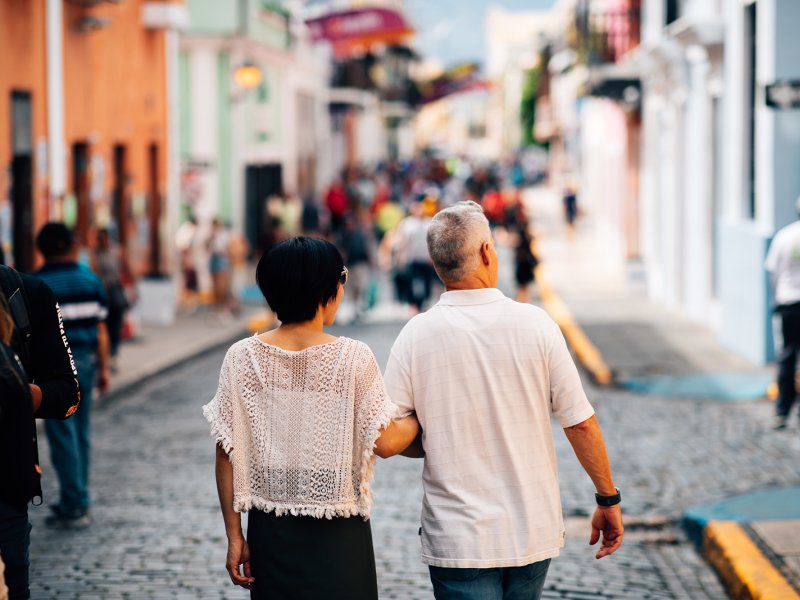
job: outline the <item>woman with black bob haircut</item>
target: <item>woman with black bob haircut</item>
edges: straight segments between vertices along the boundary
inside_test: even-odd
[[[319,306],[323,306],[336,299],[340,286],[341,273],[346,272],[341,252],[332,244],[324,240],[306,237],[297,237],[278,244],[266,253],[259,262],[256,271],[256,281],[267,302],[283,324],[297,323],[313,320]]]
[[[385,458],[404,451],[419,434],[419,423],[413,414],[403,415],[388,397],[375,357],[363,342],[327,334],[323,327],[332,324],[343,296],[348,273],[338,249],[327,241],[299,236],[276,245],[258,262],[256,279],[260,289],[281,322],[277,329],[236,342],[226,353],[216,395],[203,409],[217,444],[216,480],[228,541],[226,567],[233,583],[251,590],[251,598],[268,598],[376,600],[378,596],[370,523],[371,491],[375,455]],[[241,525],[241,512],[249,512],[246,541]]]

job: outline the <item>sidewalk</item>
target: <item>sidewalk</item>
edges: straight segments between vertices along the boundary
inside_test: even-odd
[[[169,326],[142,326],[137,338],[123,342],[120,347],[117,372],[112,374],[111,390],[101,397],[100,402],[107,402],[142,384],[150,378],[206,353],[227,345],[248,335],[251,320],[265,313],[265,309],[255,306],[245,306],[237,318],[221,319],[210,307],[200,306],[194,314],[179,313],[175,323]]]
[[[774,368],[753,364],[721,347],[709,330],[680,317],[646,299],[642,274],[614,260],[614,243],[589,216],[585,216],[571,236],[564,226],[560,199],[551,189],[535,188],[527,192],[526,201],[537,232],[537,249],[542,263],[536,275],[542,304],[559,324],[580,363],[597,383],[614,385],[639,393],[693,398],[709,401],[764,401],[767,387],[774,377]],[[683,524],[727,586],[733,598],[800,600],[800,486],[788,488],[763,490],[686,510]],[[795,430],[779,434],[796,435]]]

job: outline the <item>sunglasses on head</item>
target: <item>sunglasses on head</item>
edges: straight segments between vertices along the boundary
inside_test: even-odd
[[[345,286],[347,282],[348,276],[348,270],[345,266],[339,277],[339,283],[343,286]]]

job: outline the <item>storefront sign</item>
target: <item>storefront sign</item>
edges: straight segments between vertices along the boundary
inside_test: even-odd
[[[356,48],[364,49],[377,42],[388,44],[399,43],[413,32],[402,13],[390,9],[372,7],[331,13],[306,21],[311,33],[313,41],[329,41],[338,55],[346,54]]]
[[[800,108],[800,81],[782,81],[766,86],[766,102],[769,107],[780,109],[785,109]]]

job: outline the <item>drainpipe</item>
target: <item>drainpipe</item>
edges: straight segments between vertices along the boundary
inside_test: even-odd
[[[51,199],[62,197],[66,191],[66,169],[64,119],[63,44],[63,25],[62,0],[47,0],[46,9],[46,37],[47,95],[48,135],[49,139],[48,150],[50,194]],[[39,164],[40,169],[44,166]]]

